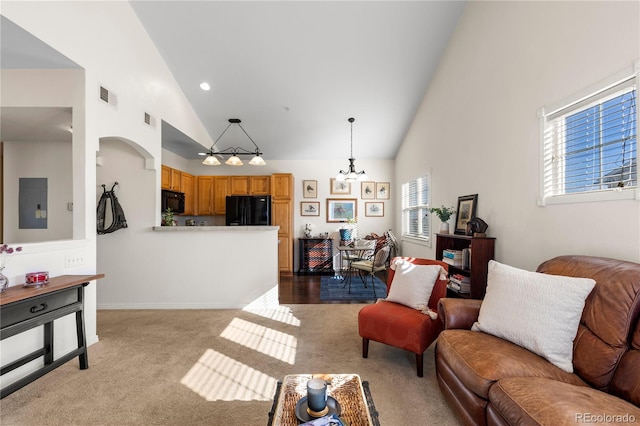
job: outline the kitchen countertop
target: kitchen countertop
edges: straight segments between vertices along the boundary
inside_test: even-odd
[[[155,226],[151,228],[153,231],[168,232],[223,232],[254,231],[277,231],[280,226]]]

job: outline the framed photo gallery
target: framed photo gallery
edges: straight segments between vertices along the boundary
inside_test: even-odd
[[[384,201],[374,201],[375,200],[386,200],[390,199],[390,182],[362,181],[360,185],[361,192],[360,197],[363,200],[372,200],[364,203],[364,215],[367,217],[384,217]],[[326,201],[326,222],[345,222],[350,219],[357,217],[358,198],[328,198]],[[300,216],[320,216],[321,202],[317,201],[306,200],[300,202]],[[350,182],[340,181],[335,178],[330,178],[330,194],[335,195],[350,195],[352,188]],[[318,180],[302,180],[302,196],[306,199],[314,199],[318,198]]]

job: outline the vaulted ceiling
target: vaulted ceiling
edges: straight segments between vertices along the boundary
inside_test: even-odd
[[[345,159],[349,155],[350,128],[347,119],[354,116],[353,149],[355,158],[393,159],[415,114],[464,6],[462,1],[193,1],[131,1],[131,5],[214,141],[226,127],[230,118],[239,118],[247,132],[263,150],[265,159]],[[224,136],[216,147],[221,149],[233,145],[253,146],[241,132]],[[199,86],[204,80],[212,86],[206,93]]]
[[[265,160],[342,159],[349,155],[350,130],[349,117],[353,117],[353,151],[356,158],[393,159],[401,144],[453,32],[465,2],[459,1],[129,1],[133,9],[214,141],[232,118],[241,118],[243,127],[264,153]],[[18,61],[16,67],[35,68],[72,67],[77,66],[7,20],[2,18],[2,66],[6,69],[11,61]],[[203,158],[197,155],[208,148],[168,123],[163,123],[163,147],[187,158]],[[253,147],[242,131],[231,129],[217,144],[218,149],[234,146]],[[212,90],[202,91],[200,82],[209,82]]]

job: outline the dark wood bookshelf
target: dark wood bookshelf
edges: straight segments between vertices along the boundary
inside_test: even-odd
[[[495,242],[495,237],[476,237],[454,234],[436,234],[436,260],[443,260],[443,250],[462,250],[467,248],[471,249],[470,263],[469,268],[465,268],[449,265],[449,274],[460,274],[469,277],[471,282],[471,286],[470,293],[461,293],[449,288],[447,296],[477,299],[483,299],[485,294],[487,282],[488,262],[494,258]]]

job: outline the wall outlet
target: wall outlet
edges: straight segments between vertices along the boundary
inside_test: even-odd
[[[71,268],[80,266],[84,264],[84,259],[83,255],[79,254],[74,254],[76,255],[66,255],[65,258],[65,268]]]

